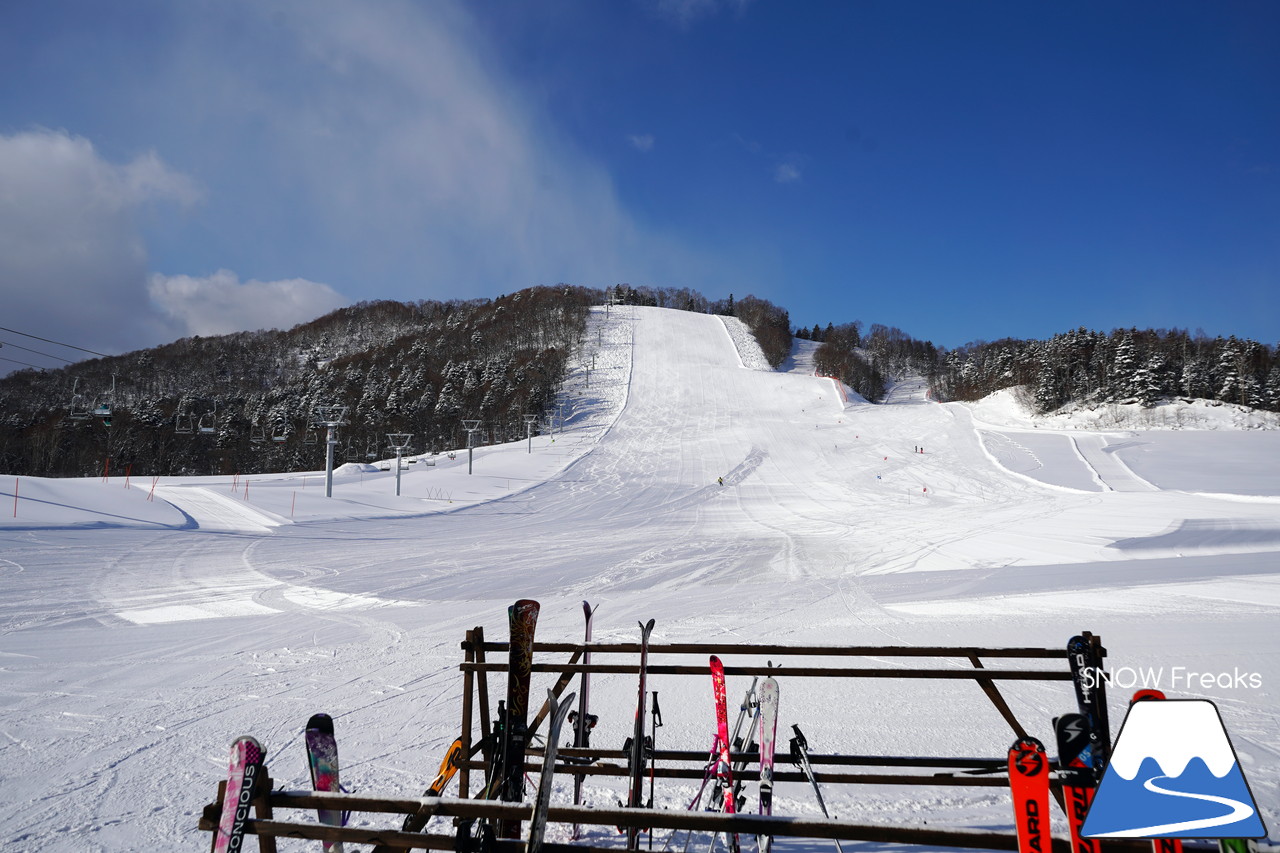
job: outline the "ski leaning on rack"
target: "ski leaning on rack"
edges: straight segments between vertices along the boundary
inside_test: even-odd
[[[1110,758],[1110,731],[1105,696],[1105,685],[1103,667],[1092,643],[1083,636],[1077,635],[1068,640],[1067,651],[1079,712],[1086,718],[1089,728],[1092,747],[1093,765],[1096,778],[1101,779]]]
[[[772,815],[772,798],[776,728],[779,700],[779,688],[777,680],[770,676],[765,678],[760,684],[758,698],[760,728],[759,741],[759,812],[763,815]],[[759,836],[758,840],[759,853],[771,853],[772,836]]]
[[[1063,781],[1063,793],[1074,853],[1101,853],[1101,840],[1082,837],[1083,825],[1095,792],[1097,780],[1094,774],[1092,746],[1087,719],[1081,714],[1073,713],[1064,715],[1054,720],[1054,725],[1059,757],[1059,767],[1069,775]]]
[[[627,806],[631,808],[643,807],[643,786],[646,754],[652,752],[652,744],[646,749],[644,729],[646,710],[646,681],[649,639],[656,621],[651,619],[646,623],[639,623],[641,634],[639,674],[639,689],[632,737],[623,746],[629,753],[630,788]],[[628,849],[636,849],[641,828],[627,827]]]
[[[524,795],[524,765],[527,740],[529,693],[535,628],[540,609],[538,602],[522,598],[509,607],[510,638],[509,655],[508,687],[504,721],[502,727],[500,799],[510,802],[521,802]],[[517,839],[520,835],[520,820],[504,820],[499,823],[499,837]]]
[[[734,781],[735,809],[740,812],[745,804],[745,797],[741,795],[744,785],[743,780],[750,761],[749,755],[758,753],[757,734],[758,730],[759,704],[756,690],[760,677],[755,676],[745,693],[731,735],[730,744],[731,752],[739,753],[742,757],[731,765]]]
[[[597,718],[589,713],[589,695],[590,673],[584,670],[581,677],[578,708],[576,714],[571,712],[570,721],[574,728],[574,748],[586,749],[589,745],[590,732],[596,724]],[[584,647],[589,647],[592,637],[592,625],[595,609],[585,599],[582,603],[585,620]],[[576,774],[574,778],[574,805],[581,804],[585,774]],[[589,648],[584,648],[582,659],[584,668],[591,664],[591,654]],[[575,824],[573,835],[575,839],[578,834],[578,828]]]
[[[1175,838],[1152,838],[1153,853],[1182,853],[1183,847],[1181,839]],[[1139,690],[1131,698],[1130,705],[1140,701],[1154,700],[1158,701],[1167,699],[1165,695],[1161,690],[1148,688]]]
[[[733,781],[727,711],[727,696],[723,663],[716,655],[710,655],[710,661],[717,728],[717,741],[718,759],[716,765],[716,774],[723,797],[723,811],[728,814],[736,813],[736,800]],[[729,833],[731,853],[739,853],[738,837],[736,833]]]
[[[813,788],[819,806],[825,818],[831,819],[813,771],[808,755],[808,745],[805,737],[797,724],[793,724],[794,737],[790,738],[790,753],[792,762],[799,765]],[[838,839],[833,841],[839,853],[845,853]]]
[[[556,710],[550,721],[547,735],[540,780],[531,821],[526,853],[540,853],[546,826],[551,794],[555,763],[560,733],[575,696],[571,693],[557,706],[554,691],[548,690],[548,705]]]
[[[213,853],[231,853],[242,849],[244,831],[257,780],[262,772],[265,752],[258,741],[250,736],[241,736],[234,741],[231,748],[228,776],[219,824],[214,837]]]
[[[466,757],[462,739],[458,738],[451,745],[440,765],[437,775],[424,793],[423,797],[439,797],[452,779]],[[408,815],[402,825],[402,831],[411,832],[421,831],[430,818],[425,815]]]
[[[1013,802],[1015,822],[1020,853],[1046,853],[1050,848],[1051,841],[1049,833],[1049,762],[1043,746],[1036,738],[1024,737],[1016,741],[1010,748],[1008,758],[1008,773]]]
[[[311,779],[314,790],[324,792],[339,792],[341,788],[339,778],[339,762],[333,722],[329,714],[317,713],[309,719],[305,733],[305,742]],[[318,809],[318,819],[321,824],[331,826],[342,826],[345,822],[343,813],[339,810]],[[324,850],[330,853],[345,853],[342,842],[324,841]]]

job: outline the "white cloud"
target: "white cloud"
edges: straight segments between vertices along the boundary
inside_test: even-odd
[[[712,289],[734,274],[677,238],[638,223],[623,206],[606,165],[588,155],[554,124],[542,98],[523,80],[504,74],[501,52],[481,35],[466,4],[390,2],[370,6],[323,2],[269,7],[230,3],[234,15],[256,18],[250,30],[271,30],[271,51],[242,51],[239,62],[228,62],[214,26],[191,28],[173,84],[202,94],[202,123],[215,124],[225,115],[224,135],[244,149],[216,156],[252,160],[242,171],[258,178],[258,186],[238,187],[241,203],[268,228],[287,221],[290,236],[302,234],[313,243],[306,259],[328,280],[387,283],[368,298],[454,298],[503,292],[540,283],[569,282],[600,286],[623,280],[658,283],[712,274],[702,285]],[[233,257],[225,266],[242,268]],[[649,144],[640,134],[633,144]]]
[[[157,344],[168,334],[164,324],[150,309],[146,291],[147,253],[135,222],[140,209],[154,202],[193,203],[201,197],[200,187],[188,177],[171,169],[152,151],[119,166],[102,158],[88,140],[59,131],[36,130],[0,137],[0,282],[6,326],[102,351]]]
[[[627,137],[632,146],[638,150],[646,153],[653,150],[655,142],[655,137],[651,134],[632,134]]]
[[[153,302],[172,318],[181,324],[186,334],[208,336],[261,329],[287,329],[347,304],[347,300],[327,285],[302,279],[291,279],[266,282],[254,280],[240,282],[237,275],[226,269],[206,277],[152,274],[147,288]]]
[[[803,177],[798,163],[790,160],[777,165],[774,175],[775,181],[783,184],[797,182]]]

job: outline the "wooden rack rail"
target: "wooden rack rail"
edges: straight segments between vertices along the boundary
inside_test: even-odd
[[[983,830],[867,825],[848,821],[779,816],[617,808],[552,806],[548,814],[550,822],[615,827],[635,826],[647,829],[717,833],[736,832],[743,836],[758,835],[939,846],[968,849],[1017,851],[1018,847],[1015,833]],[[332,793],[270,791],[259,796],[257,818],[247,821],[246,834],[259,836],[261,849],[275,851],[274,839],[278,837],[380,845],[393,849],[456,850],[459,842],[454,833],[407,833],[389,829],[326,826],[322,824],[275,820],[274,809],[314,810],[321,808],[373,814],[418,814],[430,817],[528,820],[532,810],[531,804],[453,798],[391,799]],[[618,853],[618,847],[547,843],[542,847],[550,853]],[[1107,853],[1151,853],[1150,841],[1106,841]],[[199,827],[208,832],[216,826],[220,803],[207,805]],[[494,853],[524,853],[524,841],[493,841]],[[1052,853],[1073,853],[1069,838],[1052,838]]]
[[[489,675],[507,672],[508,643],[486,641],[482,626],[466,632],[459,669],[463,680],[460,734],[467,758],[458,766],[459,797],[407,799],[273,790],[270,779],[263,779],[246,832],[259,838],[259,850],[274,853],[276,836],[373,844],[380,850],[441,849],[472,853],[468,839],[440,832],[411,833],[360,826],[335,827],[317,824],[313,813],[296,820],[277,820],[274,809],[309,810],[323,808],[357,813],[438,816],[460,820],[529,820],[532,805],[473,799],[472,772],[484,779],[493,771],[493,758]],[[725,674],[825,678],[969,680],[975,682],[1018,738],[1027,735],[997,685],[1012,682],[1070,682],[1066,648],[905,647],[901,646],[790,646],[757,644],[655,643],[649,645],[649,675],[710,677],[705,660],[712,654],[730,658]],[[864,826],[849,821],[672,810],[583,807],[552,804],[548,822],[600,827],[625,827],[848,840],[992,850],[1017,850],[1014,833],[929,827]],[[1009,787],[1005,756],[968,757],[812,754],[816,780],[831,785],[858,784],[917,786]],[[582,664],[585,655],[639,658],[639,643],[580,643],[536,642],[532,672],[558,674],[552,693],[559,698],[583,674],[639,674],[638,662],[615,660]],[[626,753],[616,749],[576,749],[560,748],[560,757],[581,760],[557,766],[558,775],[626,776]],[[655,751],[653,775],[662,779],[703,779],[708,757],[707,751],[672,749]],[[591,846],[589,831],[583,844],[543,844],[546,853],[617,853],[617,846]],[[222,808],[223,782],[216,801],[205,808],[199,828],[214,831]],[[524,841],[497,840],[486,853],[524,853]],[[1107,852],[1150,850],[1148,842],[1106,842]],[[525,771],[540,771],[542,749],[529,747]],[[528,737],[533,737],[549,712],[548,701],[529,723]],[[806,782],[803,774],[778,768],[776,781]],[[1097,635],[1083,634],[1101,661],[1107,655]],[[1068,839],[1052,839],[1053,853],[1072,853]],[[1044,665],[1025,670],[1008,665],[1016,661],[1037,661]],[[756,771],[747,769],[737,775],[748,781],[759,778]],[[878,662],[886,658],[902,658],[901,667]],[[755,756],[735,752],[733,760],[746,762]],[[1061,782],[1053,780],[1053,791],[1061,804]],[[752,658],[782,664],[781,668],[757,664]],[[548,661],[547,656],[568,654],[568,661]],[[992,670],[983,662],[997,660],[1004,665]],[[1096,685],[1105,704],[1105,681]],[[679,658],[700,657],[696,664]]]

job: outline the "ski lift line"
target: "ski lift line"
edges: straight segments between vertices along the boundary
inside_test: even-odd
[[[28,348],[8,341],[0,341],[0,346],[6,346],[11,347],[42,356],[56,359],[71,364],[75,362],[59,356]]]
[[[5,331],[26,337],[84,352],[101,357],[110,357],[109,355],[81,347],[23,332],[6,327],[0,327],[0,331]]]
[[[0,360],[6,361],[41,370],[46,370],[46,367],[36,365],[10,358],[4,357],[0,357]]]

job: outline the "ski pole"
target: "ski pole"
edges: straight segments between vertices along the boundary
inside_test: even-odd
[[[829,814],[808,758],[808,746],[807,741],[797,724],[792,724],[795,735],[790,741],[790,749],[792,762],[800,765],[812,786],[819,805],[824,817],[831,818]],[[839,853],[845,853],[838,839],[832,839]]]
[[[654,690],[652,694],[651,727],[650,746],[651,753],[650,760],[650,794],[647,807],[652,809],[654,805],[654,799],[656,768],[656,729],[663,725],[660,709],[658,703],[658,691]],[[653,832],[650,830],[648,842],[649,849],[652,850]]]

